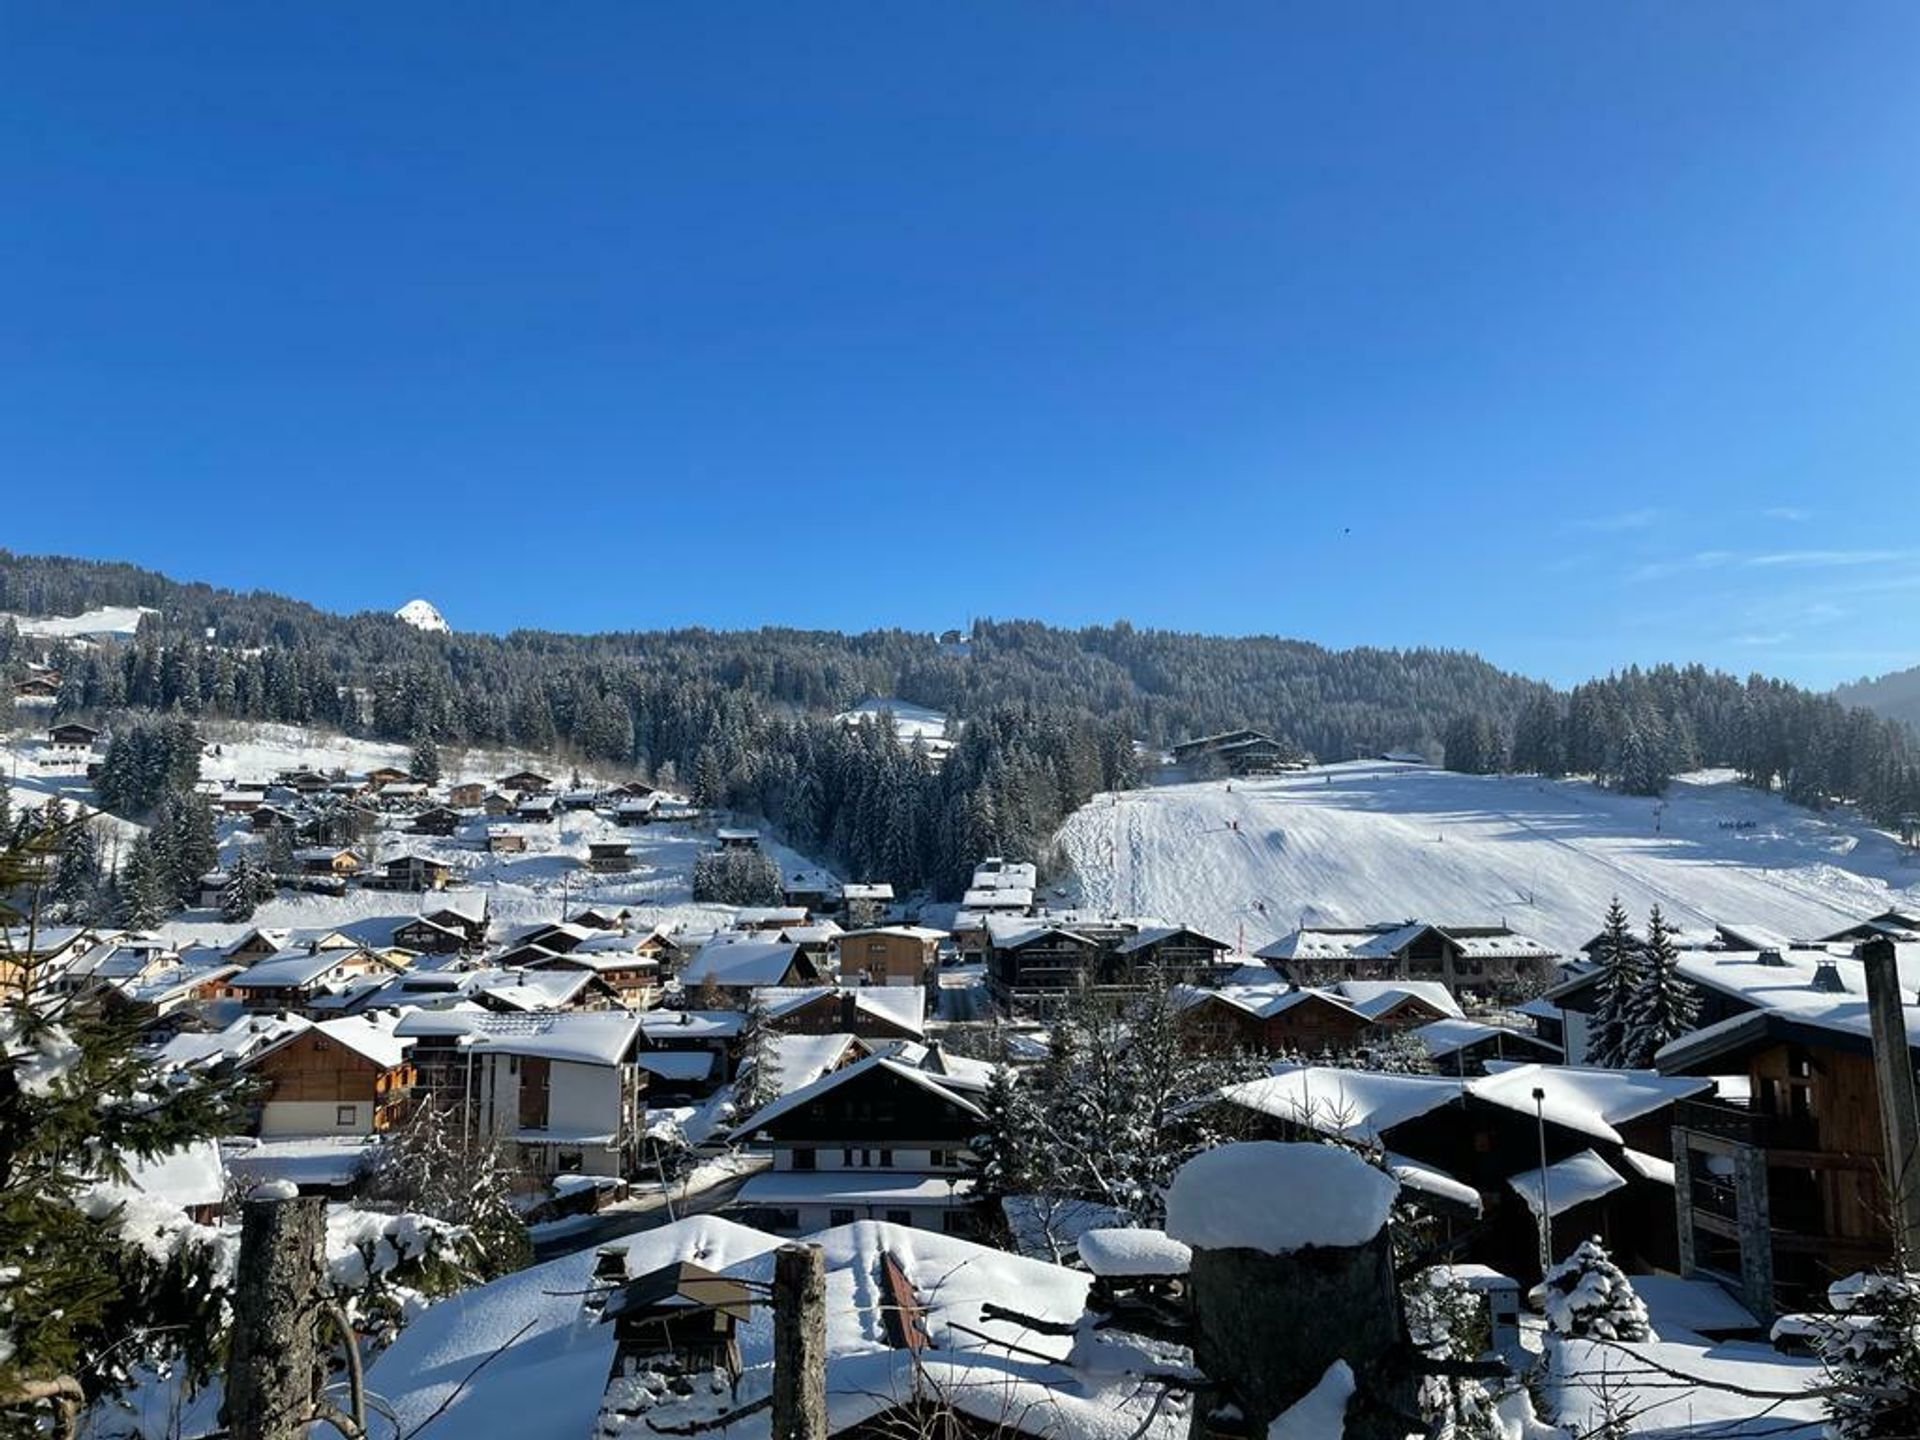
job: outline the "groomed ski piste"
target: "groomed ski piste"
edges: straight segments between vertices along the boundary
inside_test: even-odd
[[[1595,935],[1610,899],[1617,894],[1639,923],[1656,902],[1671,924],[1692,928],[1721,923],[1762,927],[1791,938],[1815,938],[1894,905],[1920,900],[1920,867],[1895,839],[1843,813],[1820,814],[1740,784],[1731,772],[1707,771],[1683,777],[1659,800],[1617,794],[1586,781],[1459,774],[1428,766],[1369,761],[1329,765],[1280,776],[1170,784],[1098,796],[1068,819],[1058,836],[1074,872],[1061,903],[1194,925],[1251,951],[1306,924],[1362,924],[1415,918],[1437,923],[1502,923],[1569,953]]]

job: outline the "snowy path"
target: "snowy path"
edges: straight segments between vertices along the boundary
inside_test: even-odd
[[[1638,916],[1656,902],[1679,924],[1753,923],[1801,937],[1825,933],[1892,903],[1898,890],[1920,897],[1920,869],[1905,863],[1893,838],[1852,821],[1817,815],[1712,774],[1677,783],[1664,802],[1613,794],[1583,782],[1458,775],[1429,768],[1360,761],[1269,779],[1203,782],[1098,796],[1069,819],[1060,836],[1077,874],[1079,900],[1090,907],[1189,921],[1232,941],[1243,927],[1250,948],[1286,933],[1300,923],[1351,923],[1408,918],[1504,921],[1565,949],[1589,939],[1614,893]]]

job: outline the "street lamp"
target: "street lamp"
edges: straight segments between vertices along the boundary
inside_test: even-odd
[[[1535,1103],[1540,1166],[1539,1171],[1539,1230],[1540,1262],[1543,1278],[1552,1267],[1551,1215],[1547,1163],[1546,1134],[1544,1120],[1544,1088],[1535,1086],[1531,1093]]]

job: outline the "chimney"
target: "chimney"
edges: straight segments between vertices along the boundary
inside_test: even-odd
[[[1786,961],[1781,952],[1775,948],[1770,948],[1759,951],[1757,963],[1763,966],[1772,967],[1785,967]]]
[[[1819,962],[1811,982],[1812,989],[1825,993],[1839,994],[1845,992],[1845,987],[1836,965],[1830,958]]]
[[[1920,1162],[1920,1104],[1916,1100],[1913,1062],[1898,973],[1896,946],[1890,938],[1877,938],[1862,945],[1859,956],[1865,970],[1874,1064],[1890,1183],[1898,1226],[1896,1238],[1904,1263],[1912,1265],[1920,1250]]]

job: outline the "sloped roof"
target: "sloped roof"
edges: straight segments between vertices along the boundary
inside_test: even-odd
[[[984,1113],[970,1100],[941,1084],[938,1077],[886,1056],[874,1056],[837,1071],[825,1074],[812,1083],[780,1097],[734,1128],[732,1138],[741,1139],[833,1090],[881,1070],[906,1081],[977,1117],[984,1118]]]

